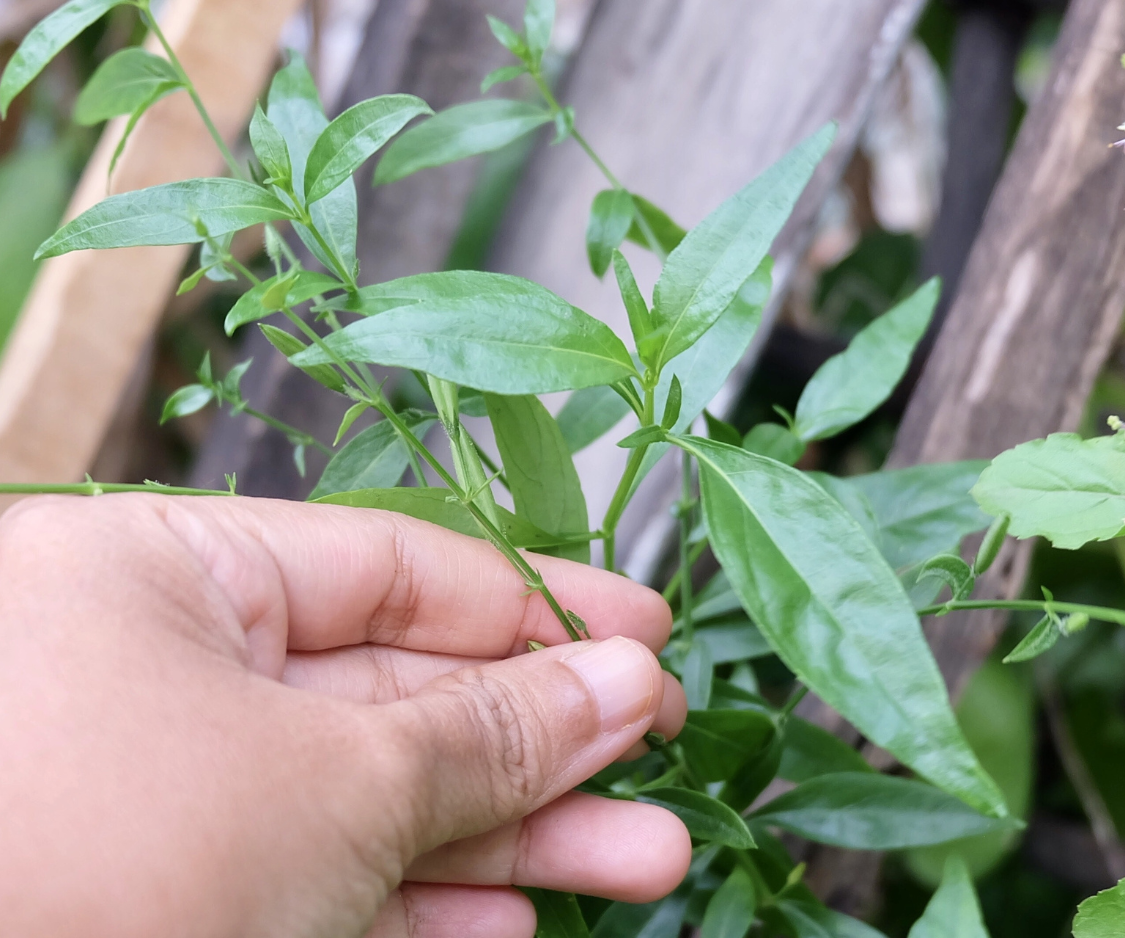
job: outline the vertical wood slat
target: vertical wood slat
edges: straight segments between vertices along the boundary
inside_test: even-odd
[[[76,253],[45,261],[0,362],[0,482],[62,482],[80,478],[91,462],[137,361],[153,334],[190,249],[184,246]],[[174,0],[167,6],[162,25],[222,133],[229,139],[239,133],[275,60],[280,29],[299,4],[299,0]],[[176,180],[222,173],[222,161],[185,93],[178,93],[159,102],[140,121],[114,173],[113,192],[122,192]],[[107,128],[78,186],[67,214],[70,218],[101,200],[106,195],[106,172],[124,123],[116,121]]]

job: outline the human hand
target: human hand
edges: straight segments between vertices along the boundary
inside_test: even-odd
[[[167,936],[373,936],[377,938],[528,938],[535,913],[512,884],[576,891],[631,901],[653,900],[679,883],[690,859],[690,839],[678,819],[656,807],[569,792],[570,788],[634,747],[649,728],[674,736],[685,718],[684,694],[653,657],[670,633],[669,609],[654,592],[609,573],[541,556],[534,561],[562,605],[577,610],[602,642],[571,644],[556,619],[489,544],[387,513],[249,499],[192,499],[141,495],[27,500],[0,519],[0,877],[0,932],[28,938]],[[524,655],[529,638],[554,647]]]

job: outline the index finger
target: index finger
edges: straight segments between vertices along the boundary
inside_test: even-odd
[[[154,506],[223,589],[245,623],[253,623],[281,600],[287,615],[288,649],[309,651],[366,643],[477,657],[502,657],[525,649],[529,640],[555,645],[569,640],[566,631],[540,594],[531,592],[510,563],[489,543],[391,512],[250,498],[173,498],[155,496],[134,496]],[[666,643],[671,629],[671,612],[659,594],[616,574],[557,558],[527,555],[563,608],[581,615],[596,640],[623,634],[658,651]]]

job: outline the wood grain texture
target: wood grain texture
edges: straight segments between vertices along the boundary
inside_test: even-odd
[[[840,123],[838,140],[775,246],[778,297],[806,244],[812,222],[850,156],[874,94],[891,69],[922,5],[918,0],[760,0],[754,3],[714,3],[707,0],[602,0],[562,93],[576,108],[581,131],[625,185],[659,204],[682,224],[691,226],[798,142],[831,119]],[[592,196],[608,184],[576,145],[569,143],[539,151],[518,193],[491,262],[496,269],[533,278],[627,335],[629,329],[611,277],[600,283],[590,273],[584,252],[584,232]],[[674,466],[660,466],[653,472],[620,527],[619,540],[631,574],[643,577],[651,572],[667,527],[665,509],[678,492]],[[607,439],[577,456],[593,520],[601,518],[627,455]],[[649,287],[659,273],[654,258],[634,252],[638,279]],[[716,406],[723,411],[742,386],[755,350]]]
[[[188,254],[186,246],[73,253],[44,263],[0,364],[0,480],[7,482],[59,482],[79,479],[91,463],[135,366],[155,328]],[[230,139],[240,132],[274,61],[281,27],[298,5],[298,0],[172,0],[165,9],[163,25],[221,132]],[[178,94],[162,100],[141,119],[118,165],[111,191],[120,192],[222,171],[222,161],[186,95]],[[117,121],[107,129],[80,182],[67,214],[72,217],[105,197],[107,168],[123,126]]]

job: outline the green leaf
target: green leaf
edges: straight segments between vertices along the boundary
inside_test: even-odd
[[[393,488],[400,481],[409,463],[408,452],[390,421],[382,420],[360,432],[332,457],[308,500],[344,492],[366,489]],[[415,435],[421,438],[436,420],[435,415],[416,411],[403,411],[400,416]]]
[[[342,284],[332,276],[312,271],[299,271],[281,281],[276,277],[272,277],[254,286],[238,300],[228,313],[224,322],[224,328],[228,336],[240,327],[279,310],[286,306],[295,307],[320,294],[341,288]],[[284,294],[278,297],[274,289],[280,285],[286,286]]]
[[[292,164],[287,143],[279,130],[269,119],[257,103],[249,128],[249,134],[253,150],[259,162],[270,178],[279,181],[292,182]]]
[[[5,118],[11,102],[65,46],[106,13],[127,0],[72,0],[56,10],[36,25],[27,35],[9,61],[0,80],[0,119]]]
[[[527,43],[534,62],[540,62],[544,53],[548,47],[555,19],[555,0],[528,0],[524,15],[525,31]]]
[[[268,324],[259,324],[259,327],[266,338],[277,350],[287,357],[291,357],[305,348],[304,342],[289,333]],[[345,393],[345,382],[341,376],[334,367],[327,365],[315,365],[301,368],[309,377],[328,388],[339,393]]]
[[[631,449],[665,440],[666,434],[662,427],[649,425],[640,428],[619,441],[617,445],[622,448]]]
[[[552,115],[544,108],[520,101],[504,99],[490,99],[458,105],[440,112],[436,116],[405,132],[387,148],[377,167],[374,180],[376,185],[397,181],[423,169],[439,166],[477,155],[498,150],[553,120]]]
[[[200,411],[214,399],[214,393],[212,389],[199,384],[192,384],[180,388],[169,397],[164,406],[160,420],[161,424],[175,418],[181,418]]]
[[[854,518],[816,483],[791,467],[726,445],[691,437],[676,441],[699,461],[703,508],[714,551],[744,607],[781,658],[797,677],[871,739],[924,777],[981,810],[1000,816],[1007,814],[1002,797],[969,748],[954,718],[942,679],[902,585]]]
[[[804,390],[797,406],[795,432],[802,440],[809,442],[833,436],[861,421],[877,409],[892,393],[908,367],[915,347],[926,331],[940,295],[940,281],[934,277],[908,298],[871,323],[856,336],[845,351],[829,359],[814,375]]]
[[[62,228],[39,248],[36,257],[53,257],[77,250],[199,243],[208,236],[215,237],[260,223],[288,219],[292,212],[271,193],[258,185],[233,179],[213,178],[171,183],[112,196],[83,213]]]
[[[525,65],[513,65],[511,66],[503,66],[492,71],[482,80],[480,88],[481,93],[484,94],[497,84],[514,80],[529,72]]]
[[[588,938],[589,931],[574,894],[529,887],[523,887],[522,891],[532,900],[537,916],[537,923],[535,938]]]
[[[684,659],[681,671],[681,680],[686,697],[689,709],[698,712],[705,712],[710,703],[714,664],[711,657],[709,645],[702,642],[693,642]],[[711,780],[721,780],[724,776]]]
[[[909,938],[989,938],[983,919],[981,909],[966,865],[959,857],[951,856],[947,861],[941,885],[927,906],[922,916],[910,930]],[[1121,920],[1118,920],[1114,934],[1120,934]]]
[[[714,441],[727,443],[737,447],[742,446],[743,437],[733,426],[718,418],[705,409],[704,414],[708,437]]]
[[[938,579],[950,588],[953,601],[961,600],[970,595],[975,583],[975,576],[970,566],[959,555],[946,553],[937,555],[923,563],[918,573],[919,580],[931,577]]]
[[[1103,541],[1117,537],[1125,526],[1125,441],[1118,435],[1083,440],[1076,433],[1056,433],[1046,438],[1022,444],[999,455],[982,474],[971,493],[983,509],[993,515],[1007,514],[1011,516],[1009,532],[1019,538],[1044,536],[1057,548],[1075,549],[1091,541]]]
[[[886,938],[881,932],[856,919],[828,908],[817,902],[805,900],[783,898],[777,905],[794,930],[797,938]]]
[[[1003,660],[1005,664],[1021,662],[1031,660],[1049,651],[1058,641],[1062,634],[1055,620],[1048,616],[1044,616]]]
[[[286,140],[292,164],[292,184],[298,199],[304,199],[304,181],[310,152],[329,122],[320,101],[315,83],[303,58],[291,51],[289,63],[275,74],[268,93],[268,116]],[[345,281],[354,276],[357,265],[356,246],[358,220],[357,199],[354,182],[345,182],[324,198],[309,205],[308,209],[315,226],[331,249],[329,254],[304,224],[294,223],[294,228],[304,244],[323,265]]]
[[[133,47],[121,51],[106,59],[95,72],[77,99],[74,114],[75,123],[90,126],[120,115],[131,114],[144,105],[145,109],[160,98],[182,87],[178,73],[167,60],[140,48]]]
[[[987,463],[980,461],[960,462],[924,465],[845,478],[840,481],[859,490],[873,508],[880,533],[879,545],[888,562],[897,570],[922,562],[940,552],[955,550],[964,536],[986,528],[989,519],[976,505],[969,492]]]
[[[766,422],[756,425],[744,436],[741,446],[747,451],[771,458],[790,466],[795,465],[805,452],[806,444],[786,427],[779,424]]]
[[[598,193],[593,201],[586,232],[586,244],[589,263],[595,275],[601,278],[607,270],[616,250],[625,239],[634,216],[633,202],[629,193],[622,189],[607,189]]]
[[[615,247],[611,253],[615,275],[623,302],[626,309],[631,329],[640,357],[644,360],[649,357],[650,343],[646,341],[653,328],[649,309],[639,289],[628,261]]]
[[[486,15],[486,19],[493,34],[500,43],[504,47],[520,58],[525,58],[528,52],[528,48],[524,38],[505,22],[491,15]]]
[[[732,621],[725,621],[712,624],[697,624],[695,639],[696,643],[702,643],[708,647],[715,665],[737,662],[763,657],[772,654],[772,650],[762,634],[747,618],[743,617]]]
[[[556,535],[583,535],[589,532],[587,507],[580,480],[561,430],[544,405],[534,396],[507,397],[486,393],[485,400],[517,514],[543,530]],[[590,545],[587,540],[553,551],[556,555],[585,563],[590,563]]]
[[[628,403],[610,386],[596,386],[575,391],[568,399],[555,418],[571,454],[577,453],[615,427],[630,411]]]
[[[682,884],[671,896],[646,904],[635,904],[623,902],[613,902],[599,919],[592,931],[592,938],[674,938],[679,938],[687,906],[694,884],[689,881]]]
[[[736,865],[730,874],[708,902],[701,926],[701,938],[744,938],[754,922],[757,904],[754,883],[749,874],[743,867]]]
[[[774,722],[767,714],[754,710],[715,709],[690,711],[683,730],[676,740],[682,747],[690,764],[704,782],[723,781],[730,777],[749,759],[761,751],[769,742],[775,730]]]
[[[835,136],[835,126],[829,125],[802,143],[698,224],[669,256],[655,288],[653,307],[655,346],[653,362],[658,369],[691,346],[726,311],[746,281],[766,257],[767,251],[789,216],[798,198]]]
[[[838,737],[814,724],[797,717],[791,717],[785,722],[783,738],[784,747],[778,772],[779,776],[787,780],[800,783],[818,776],[839,773],[872,772],[871,768],[860,753]]]
[[[970,809],[960,800],[922,782],[870,772],[820,774],[770,802],[751,815],[755,820],[780,827],[813,841],[851,849],[872,850],[891,850],[942,843],[967,836],[1014,827],[1018,822],[986,817]]]
[[[652,233],[662,254],[667,255],[676,249],[687,234],[685,230],[654,204],[633,192],[632,197],[637,214],[642,218]],[[648,249],[652,248],[648,237],[635,217],[627,235],[628,240]]]
[[[472,537],[483,538],[482,532],[468,509],[454,499],[449,490],[437,488],[384,488],[341,492],[317,498],[315,502],[398,512]],[[561,539],[540,530],[533,525],[498,506],[501,530],[513,545],[519,548],[539,549],[559,545]]]
[[[1125,879],[1113,887],[1085,900],[1079,906],[1073,925],[1073,938],[1120,938],[1122,925],[1125,920]]]
[[[360,102],[342,113],[324,129],[310,152],[305,173],[305,199],[310,203],[322,199],[344,182],[369,158],[380,149],[410,121],[419,116],[433,114],[429,106],[418,97],[406,94],[382,96]]]
[[[662,429],[669,430],[676,425],[679,418],[683,402],[683,391],[679,378],[673,375],[660,424]]]
[[[473,271],[450,271],[409,277],[361,290],[357,298],[361,311],[377,313],[325,338],[328,347],[347,360],[418,369],[447,380],[497,394],[535,394],[611,383],[635,373],[629,353],[609,327],[541,287],[517,277]],[[316,347],[294,358],[297,366],[328,363],[328,356]]]
[[[751,849],[756,845],[743,819],[730,807],[703,793],[681,788],[646,789],[636,795],[636,800],[666,808],[682,820],[692,837],[703,841],[722,844],[737,849]]]

